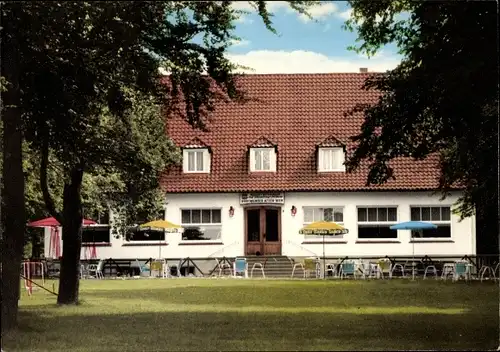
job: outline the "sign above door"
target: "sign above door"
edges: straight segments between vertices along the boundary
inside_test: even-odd
[[[244,193],[240,194],[240,205],[253,204],[284,204],[284,192],[263,192],[261,193]]]

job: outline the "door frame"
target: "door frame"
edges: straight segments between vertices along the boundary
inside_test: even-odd
[[[243,208],[244,210],[244,250],[245,256],[247,255],[248,245],[248,219],[247,210],[260,210],[260,227],[259,236],[262,255],[266,255],[265,250],[265,242],[266,242],[263,238],[263,228],[265,228],[265,209],[273,209],[277,210],[278,218],[278,241],[273,241],[273,243],[278,243],[279,245],[280,251],[279,255],[281,255],[282,247],[282,215],[281,217],[282,209],[282,205],[252,205]]]

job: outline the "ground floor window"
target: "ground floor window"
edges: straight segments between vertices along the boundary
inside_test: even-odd
[[[165,241],[165,232],[160,230],[144,230],[137,227],[134,227],[129,230],[126,235],[126,240],[129,241]]]
[[[421,237],[424,238],[451,238],[451,208],[448,206],[411,206],[411,221],[421,221],[430,222],[438,226],[436,229],[432,229],[420,231],[412,231],[412,237],[417,238]]]
[[[221,209],[215,208],[217,209],[181,209],[181,224],[184,229],[182,239],[187,241],[192,240],[221,240],[221,231],[222,227],[221,220]]]
[[[358,239],[397,239],[397,230],[390,230],[390,226],[397,222],[397,207],[358,207],[358,217],[357,221],[358,229]]]
[[[344,207],[331,207],[304,207],[303,210],[304,214],[303,225],[305,226],[311,223],[321,221],[334,222],[342,226],[344,225],[343,222],[344,218],[343,217]],[[306,239],[323,239],[323,236],[313,235],[306,235]],[[342,239],[344,235],[338,235],[332,238]]]
[[[110,232],[111,234],[111,227],[108,225],[104,225],[100,226],[86,226],[82,228],[82,243],[109,243],[111,237]]]

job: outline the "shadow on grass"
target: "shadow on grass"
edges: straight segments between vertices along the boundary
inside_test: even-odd
[[[19,331],[3,338],[4,348],[8,351],[121,351],[182,351],[233,350],[247,351],[276,350],[413,350],[417,349],[452,350],[483,350],[497,348],[498,314],[459,314],[451,315],[429,314],[390,315],[376,314],[369,315],[320,313],[286,314],[269,313],[264,310],[257,313],[176,312],[92,315],[42,315],[27,311],[21,312],[21,327]]]

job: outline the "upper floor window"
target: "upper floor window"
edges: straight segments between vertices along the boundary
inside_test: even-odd
[[[210,154],[208,148],[199,148],[197,149],[183,149],[183,169],[184,173],[210,173]]]
[[[276,152],[275,148],[250,148],[250,172],[276,172]]]
[[[318,172],[324,172],[345,171],[344,160],[345,162],[345,156],[343,147],[322,147],[318,149]]]

